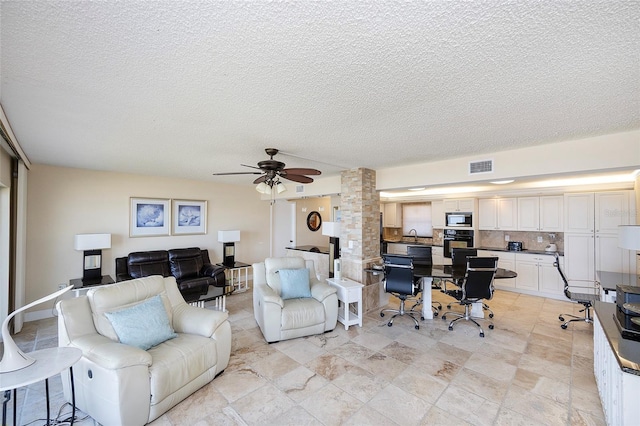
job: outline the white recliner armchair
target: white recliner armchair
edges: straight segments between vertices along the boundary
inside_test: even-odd
[[[180,294],[174,277],[151,276],[89,290],[86,296],[63,300],[57,304],[58,318],[59,346],[72,346],[82,350],[82,358],[73,367],[76,406],[102,425],[143,425],[157,418],[220,374],[228,365],[231,349],[231,329],[226,312],[203,309],[188,305]],[[159,330],[168,329],[169,336],[160,336],[156,340],[168,339],[158,344],[146,341],[139,345],[136,334],[128,331],[132,324],[136,325],[141,338],[147,340]],[[70,382],[68,373],[63,378],[64,397],[71,402]],[[132,345],[152,346],[145,350]]]
[[[338,304],[336,289],[324,282],[318,280],[312,259],[305,261],[302,257],[283,257],[279,258],[268,258],[263,262],[253,264],[253,298],[254,316],[267,342],[273,342],[322,333],[333,330],[337,324]],[[305,270],[308,278],[297,275],[299,282],[293,282],[293,286],[298,290],[307,290],[309,294],[298,297],[288,298],[290,283],[285,282],[283,270],[295,272]]]

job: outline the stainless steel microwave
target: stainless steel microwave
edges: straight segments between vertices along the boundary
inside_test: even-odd
[[[450,212],[452,213],[445,213],[446,218],[445,227],[472,227],[472,213]]]

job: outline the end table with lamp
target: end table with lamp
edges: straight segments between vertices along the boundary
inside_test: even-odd
[[[13,392],[13,424],[16,424],[17,414],[17,389],[44,380],[45,385],[47,412],[47,425],[50,424],[49,390],[48,379],[60,373],[68,368],[71,382],[72,404],[72,415],[70,423],[73,424],[75,415],[75,393],[72,366],[82,357],[82,352],[79,348],[65,347],[55,347],[34,351],[26,354],[20,350],[11,337],[9,330],[9,322],[16,314],[46,301],[55,299],[73,287],[69,286],[16,310],[5,319],[2,325],[2,336],[4,344],[4,353],[0,365],[0,391],[4,394],[2,413],[2,425],[6,426],[7,405]]]

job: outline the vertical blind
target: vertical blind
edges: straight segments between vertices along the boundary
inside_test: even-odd
[[[409,233],[412,229],[416,229],[418,237],[432,237],[433,232],[431,208],[431,203],[402,203],[403,227],[403,235],[409,235]],[[412,231],[411,235],[414,235]]]

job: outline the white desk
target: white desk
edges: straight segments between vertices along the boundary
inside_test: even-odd
[[[337,295],[339,303],[338,320],[340,322],[345,326],[346,331],[350,325],[358,325],[362,328],[362,292],[363,284],[344,278],[339,279],[331,278],[327,279],[328,284],[337,289]],[[350,304],[352,303],[356,304],[357,313],[350,310]]]
[[[75,395],[73,385],[73,378],[72,365],[76,363],[81,357],[82,353],[80,349],[68,347],[54,347],[35,351],[25,354],[37,361],[26,367],[12,372],[0,373],[0,391],[4,392],[3,411],[3,415],[2,424],[6,426],[6,405],[10,398],[10,394],[13,389],[14,402],[13,407],[13,420],[15,425],[17,416],[16,409],[16,392],[17,388],[29,385],[40,381],[45,380],[47,411],[47,424],[50,424],[49,390],[48,385],[48,379],[69,368],[72,385],[72,399],[73,411],[72,418],[75,417]]]

